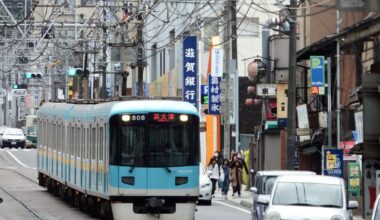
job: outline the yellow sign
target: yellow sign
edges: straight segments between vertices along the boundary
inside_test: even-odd
[[[351,187],[359,187],[360,182],[359,179],[360,178],[355,178],[357,179],[352,179],[348,180],[351,181],[349,183]]]
[[[326,168],[327,170],[331,170],[336,168],[336,163],[337,159],[335,154],[330,154],[330,151],[327,151],[326,153],[326,157],[327,163]]]
[[[288,90],[288,84],[277,84],[277,118],[287,118],[288,100],[288,94],[287,96]]]

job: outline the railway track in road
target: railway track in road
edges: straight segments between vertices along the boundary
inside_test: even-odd
[[[27,210],[31,213],[37,218],[41,220],[47,220],[49,219],[45,218],[39,214],[34,210],[31,208],[25,203],[10,192],[4,188],[5,187],[0,186],[0,190],[4,192],[6,194],[12,198],[20,204]],[[32,179],[21,173],[16,170],[8,168],[0,168],[0,170],[4,170],[9,171],[15,173],[24,178],[32,182],[37,185],[38,185],[38,183],[37,181]]]

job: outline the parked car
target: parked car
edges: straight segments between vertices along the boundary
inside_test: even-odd
[[[201,163],[200,165],[200,169],[199,188],[200,194],[199,192],[198,204],[211,205],[212,203],[212,184],[210,179],[203,165]]]
[[[372,214],[371,220],[380,220],[380,201],[379,203],[380,198],[380,194],[379,194],[376,199],[376,200]]]
[[[345,220],[353,220],[352,210],[349,210],[358,208],[358,201],[349,201],[347,204],[347,195],[344,180],[341,178],[328,176],[312,175],[284,175],[277,178],[270,197],[268,196],[263,196],[258,199],[259,204],[269,205],[265,213],[265,219],[275,220],[286,219],[292,219]]]
[[[264,218],[264,214],[266,207],[266,206],[258,204],[257,201],[260,197],[270,195],[274,184],[278,177],[282,175],[316,175],[316,173],[311,171],[297,171],[276,170],[272,171],[258,171],[255,176],[254,185],[255,186],[250,189],[254,193],[253,198],[253,204],[251,208],[251,219],[254,220],[263,220]]]
[[[8,128],[4,129],[1,142],[2,142],[1,147],[19,147],[24,148],[26,143],[26,138],[24,134],[22,129],[14,128]]]
[[[2,140],[2,136],[4,132],[5,129],[9,127],[3,126],[1,126],[0,128],[0,147],[2,145],[2,141],[1,140]]]

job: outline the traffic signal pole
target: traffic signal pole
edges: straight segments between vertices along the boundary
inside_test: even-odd
[[[297,0],[291,0],[289,10],[290,17],[289,21],[290,25],[289,42],[289,63],[288,86],[288,111],[287,134],[287,154],[286,167],[289,171],[294,169],[294,160],[296,139],[295,132],[295,122],[296,92],[296,55],[297,33],[296,10],[297,4]]]

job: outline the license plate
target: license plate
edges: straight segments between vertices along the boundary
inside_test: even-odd
[[[16,145],[18,143],[16,142],[11,142],[12,145]]]

